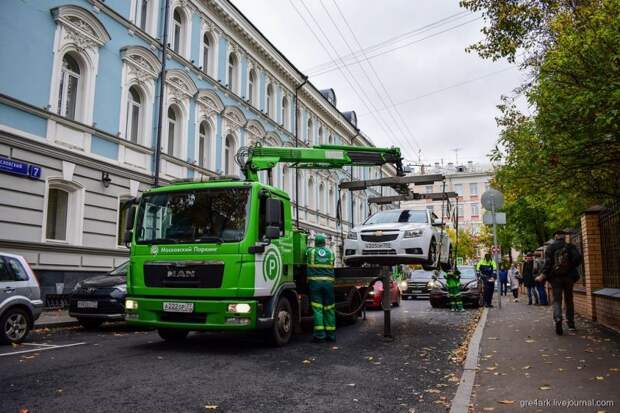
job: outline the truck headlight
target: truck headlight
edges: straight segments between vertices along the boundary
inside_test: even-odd
[[[357,232],[352,231],[347,234],[347,239],[352,240],[356,240],[358,239]]]
[[[233,313],[248,313],[251,311],[251,307],[249,304],[245,303],[241,303],[237,304],[229,304],[228,307],[228,312]]]
[[[125,309],[128,310],[132,310],[134,311],[138,309],[138,303],[136,300],[130,299],[126,299],[125,304]]]
[[[404,233],[403,238],[412,238],[421,237],[423,234],[423,230],[421,229],[415,229],[413,230],[406,230]]]

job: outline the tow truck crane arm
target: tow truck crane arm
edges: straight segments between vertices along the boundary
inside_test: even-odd
[[[258,144],[240,149],[236,159],[244,173],[246,180],[251,181],[259,181],[258,172],[271,169],[279,163],[291,163],[293,168],[310,169],[335,169],[350,165],[355,166],[378,166],[386,164],[393,164],[396,169],[397,176],[404,176],[401,152],[399,148],[384,148],[337,145],[319,145],[308,148],[288,147],[269,147]]]

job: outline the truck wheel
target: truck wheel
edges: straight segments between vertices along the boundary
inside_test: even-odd
[[[0,319],[0,343],[4,344],[19,343],[23,341],[28,334],[30,329],[30,315],[24,310],[20,308],[11,308],[4,313]]]
[[[161,338],[166,341],[177,342],[182,341],[186,338],[189,333],[189,330],[175,329],[163,328],[158,329],[158,333]]]
[[[85,329],[89,330],[93,330],[98,328],[102,325],[103,321],[104,320],[97,319],[79,318],[78,316],[78,321],[81,326]]]
[[[274,316],[274,321],[273,326],[270,331],[269,337],[272,344],[279,347],[287,344],[292,336],[293,330],[293,315],[291,306],[289,300],[285,297],[280,297],[277,304]]]
[[[355,324],[360,315],[361,309],[357,311],[353,314],[352,313],[361,306],[362,299],[361,295],[359,291],[356,287],[353,287],[350,292],[348,303],[349,304],[346,312],[350,314],[342,317],[342,321],[347,324]]]

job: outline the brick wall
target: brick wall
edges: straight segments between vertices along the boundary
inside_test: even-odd
[[[620,298],[615,298],[595,295],[596,305],[596,321],[615,330],[620,331]]]
[[[585,315],[587,314],[586,291],[584,290],[580,290],[574,289],[573,293],[574,301],[575,312],[578,314],[586,316]]]

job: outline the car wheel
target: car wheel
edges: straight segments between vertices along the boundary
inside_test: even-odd
[[[293,332],[293,314],[289,300],[285,297],[280,297],[277,304],[275,314],[273,326],[269,331],[269,338],[272,344],[279,347],[286,345],[289,341]]]
[[[357,288],[354,287],[350,290],[348,303],[349,303],[347,310],[348,315],[342,317],[342,321],[347,324],[354,324],[357,320],[361,311],[360,305],[361,307],[362,299],[361,294]],[[360,308],[358,311],[354,311],[359,308]]]
[[[166,341],[175,342],[183,341],[187,336],[189,334],[189,330],[177,329],[163,328],[158,329],[158,333],[161,338]]]
[[[103,320],[99,319],[79,318],[78,316],[78,321],[80,325],[84,328],[88,330],[93,330],[98,328],[102,325],[103,321]]]
[[[431,298],[430,300],[429,300],[432,307],[435,308],[439,308],[443,307],[443,302],[442,304],[441,300]]]
[[[453,251],[451,246],[450,246],[448,255],[448,259],[447,262],[443,263],[440,263],[440,266],[442,270],[446,272],[450,271],[453,267],[452,262],[453,261],[452,258]]]
[[[23,341],[30,331],[30,315],[24,310],[20,308],[12,308],[5,312],[0,319],[0,343],[4,344],[19,343]]]
[[[422,264],[423,269],[427,271],[431,271],[437,268],[437,249],[436,242],[435,238],[432,238],[429,245],[428,257],[426,262]]]

